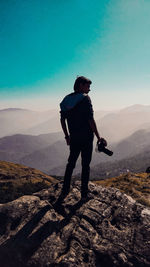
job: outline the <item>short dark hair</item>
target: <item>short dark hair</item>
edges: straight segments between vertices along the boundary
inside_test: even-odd
[[[89,79],[83,76],[78,76],[75,81],[74,86],[74,91],[77,92],[79,91],[80,87],[79,88],[80,84],[80,83],[84,85],[84,84],[89,83],[87,84],[92,84],[92,81]]]

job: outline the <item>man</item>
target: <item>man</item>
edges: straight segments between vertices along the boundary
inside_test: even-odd
[[[89,98],[88,94],[90,91],[91,80],[90,80],[83,76],[79,76],[75,81],[74,86],[74,92],[66,96],[60,104],[61,112],[60,110],[61,116],[61,125],[65,136],[66,142],[70,147],[70,154],[68,160],[64,177],[64,181],[61,196],[63,198],[65,198],[69,192],[70,188],[71,177],[80,153],[81,153],[82,164],[81,183],[81,198],[86,199],[88,191],[88,185],[90,170],[90,164],[92,156],[93,145],[94,133],[95,133],[98,142],[102,142],[93,116],[93,110],[90,98]],[[67,119],[67,124],[65,123]]]

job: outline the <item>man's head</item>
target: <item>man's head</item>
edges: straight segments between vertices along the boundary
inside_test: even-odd
[[[90,90],[90,86],[92,82],[91,80],[83,76],[79,76],[75,81],[74,86],[74,90],[75,92],[88,93]]]

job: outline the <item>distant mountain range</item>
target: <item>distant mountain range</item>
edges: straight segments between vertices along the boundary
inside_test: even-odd
[[[118,176],[118,175],[130,172],[146,172],[147,167],[150,166],[150,145],[146,150],[134,156],[120,160],[113,162],[107,162],[99,164],[95,166],[91,169],[91,179],[98,180],[104,179],[110,177]]]
[[[1,137],[17,134],[24,134],[37,135],[61,131],[60,120],[60,116],[59,109],[57,110],[50,110],[42,112],[39,112],[30,110],[13,108],[8,108],[10,109],[6,109],[0,110],[0,123],[1,127],[0,136]],[[96,111],[94,116],[98,119],[102,118],[104,116],[110,112],[107,111]]]
[[[40,170],[52,175],[63,175],[64,173],[65,167],[69,153],[69,148],[66,144],[63,138],[63,134],[59,132],[60,133],[55,133],[45,134],[37,136],[25,135],[16,135],[0,138],[0,160],[10,161],[16,163],[20,163]],[[114,151],[114,154],[111,158],[103,153],[99,153],[95,152],[95,145],[94,147],[93,156],[91,164],[91,170],[99,169],[99,174],[103,172],[103,166],[108,166],[104,168],[109,169],[110,165],[122,160],[125,162],[124,159],[128,158],[132,158],[139,154],[145,153],[145,151],[150,151],[150,132],[146,130],[139,130],[132,135],[116,144],[110,146],[108,147]],[[79,157],[74,173],[75,174],[79,173],[81,169],[80,159]],[[119,174],[117,172],[114,176]],[[126,170],[128,168],[125,166]]]
[[[36,156],[36,152],[44,149],[47,150],[49,146],[53,145],[54,143],[63,138],[63,137],[62,133],[58,132],[59,133],[53,133],[42,135],[37,136],[25,135],[18,134],[16,135],[8,136],[1,138],[0,139],[0,160],[4,160],[14,162],[20,162],[24,163],[22,159],[26,157],[27,155],[27,158],[30,157],[30,154],[35,153]],[[34,160],[31,160],[29,166],[30,164],[32,168]],[[49,157],[53,158],[51,152]],[[38,159],[39,161],[39,157],[37,155]],[[37,157],[35,156],[34,156],[35,159]]]
[[[133,105],[133,106],[123,109],[118,112],[108,114],[105,116],[99,121],[97,121],[100,131],[101,129],[101,134],[107,138],[111,144],[112,143],[117,142],[122,140],[126,138],[130,135],[137,131],[142,129],[146,129],[150,130],[150,106],[138,105]]]
[[[114,153],[112,157],[110,157],[101,152],[102,153],[96,153],[94,150],[91,165],[91,170],[95,170],[95,168],[96,168],[100,171],[96,173],[99,174],[103,173],[103,168],[106,176],[106,172],[108,168],[109,170],[110,164],[115,170],[115,163],[117,164],[122,160],[121,167],[123,171],[127,170],[129,167],[127,169],[127,165],[126,162],[124,168],[123,165],[124,159],[131,158],[135,163],[136,157],[139,154],[144,154],[147,152],[145,151],[150,151],[150,131],[144,130],[139,130],[124,140],[112,145],[109,147]],[[62,176],[64,172],[64,165],[59,166],[59,164],[57,167],[49,169],[48,173],[52,175],[58,175]],[[80,159],[79,161],[78,159],[74,173],[75,175],[79,173],[81,169]],[[112,176],[119,175],[121,171],[117,170],[117,173]],[[150,165],[150,163],[148,164],[149,157],[148,159],[147,157],[146,164]],[[144,170],[142,166],[140,164],[140,169]],[[135,169],[136,172],[139,169]],[[97,179],[97,174],[96,177]]]
[[[0,111],[1,136],[8,135],[0,138],[0,160],[10,161],[16,163],[21,163],[40,170],[52,175],[64,175],[64,171],[69,153],[69,147],[66,145],[62,131],[53,132],[60,127],[59,116],[59,111],[53,110],[42,112],[38,112],[22,109],[6,109]],[[95,112],[98,127],[102,136],[106,138],[108,142],[108,147],[114,151],[114,155],[109,157],[103,153],[97,153],[93,150],[93,156],[91,166],[92,171],[96,177],[103,173],[106,175],[106,168],[108,175],[118,175],[122,170],[129,169],[127,165],[131,167],[131,161],[135,168],[135,159],[140,155],[148,154],[150,150],[150,106],[135,105],[112,113],[111,112],[99,111]],[[81,170],[80,157],[74,171],[74,175],[78,174]],[[139,161],[140,166],[140,170],[144,171],[145,166],[140,164],[141,157]],[[117,168],[119,160],[120,162],[121,170]],[[148,165],[148,159],[143,156],[144,160]],[[19,134],[24,132],[32,134]],[[117,173],[112,172],[113,168]],[[134,168],[134,172],[139,170]],[[45,132],[45,134],[37,134]],[[94,149],[95,151],[95,142],[94,144]]]
[[[24,164],[28,166],[36,168],[44,172],[48,173],[49,171],[49,169],[54,168],[61,165],[65,165],[66,161],[67,163],[68,151],[69,151],[67,146],[64,141],[57,141],[57,142],[45,148],[37,150],[23,157],[19,160],[19,163]]]
[[[37,135],[45,133],[56,132],[60,131],[59,114],[60,113],[56,110],[52,110],[41,112],[23,109],[11,109],[13,108],[8,109],[0,110],[0,124],[1,126],[0,137],[16,134],[33,134]]]
[[[103,136],[107,139],[109,143],[113,144],[115,142],[117,143],[137,131],[141,129],[150,129],[150,106],[138,105],[134,105],[121,110],[113,112],[103,111],[97,111],[94,113],[98,128],[102,136]],[[9,109],[0,110],[0,124],[1,126],[0,137],[8,136],[16,134],[24,134],[37,135],[61,131],[59,115],[59,110],[52,110],[41,112],[34,111],[22,109],[13,109],[11,108]]]

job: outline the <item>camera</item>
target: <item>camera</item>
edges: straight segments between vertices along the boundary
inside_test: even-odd
[[[101,138],[101,142],[99,143],[98,141],[97,146],[97,151],[99,152],[103,152],[109,156],[112,156],[113,154],[114,153],[110,150],[106,148],[107,143],[106,142],[103,138]]]

